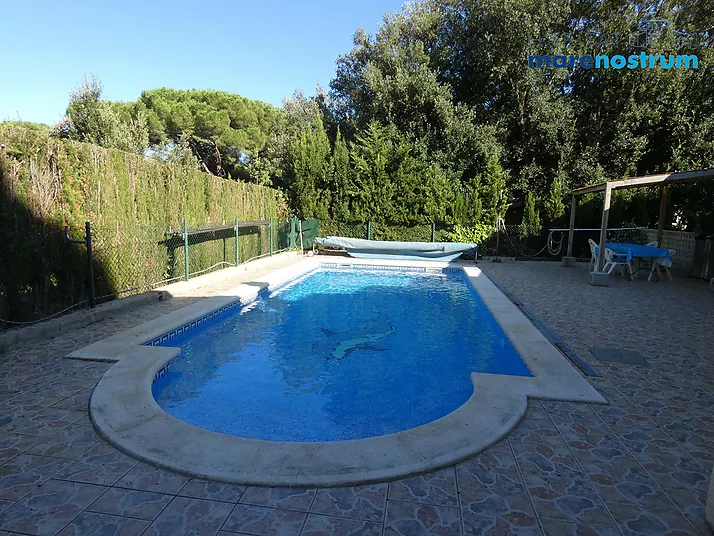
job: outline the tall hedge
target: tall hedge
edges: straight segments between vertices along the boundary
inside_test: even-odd
[[[286,219],[286,203],[278,191],[262,186],[223,179],[191,169],[116,150],[53,138],[45,127],[29,125],[0,124],[0,319],[19,321],[31,320],[56,312],[85,298],[87,272],[85,246],[67,242],[62,236],[64,226],[68,225],[74,238],[82,238],[86,219],[93,225],[97,295],[110,295],[159,281],[183,276],[183,240],[165,235],[169,228],[182,229],[184,217],[192,228],[233,222],[237,216],[242,221],[275,218],[279,221]],[[223,234],[192,237],[190,272],[196,272],[218,262],[235,260],[235,241],[231,231]],[[243,260],[268,250],[266,231],[255,229],[241,229],[240,255]],[[0,321],[0,329],[8,326]]]

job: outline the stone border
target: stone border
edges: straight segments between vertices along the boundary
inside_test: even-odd
[[[158,466],[195,477],[225,482],[267,486],[324,487],[378,482],[430,471],[457,463],[482,451],[498,441],[514,427],[525,414],[528,397],[595,403],[608,403],[494,284],[476,266],[458,263],[431,262],[379,261],[329,257],[325,264],[355,265],[414,266],[433,268],[456,267],[463,271],[533,374],[529,377],[476,373],[471,374],[474,392],[467,402],[455,411],[433,422],[408,430],[383,436],[355,440],[328,442],[278,442],[239,438],[202,429],[176,419],[162,410],[153,398],[151,387],[157,373],[181,350],[177,348],[139,346],[153,338],[236,299],[253,299],[260,289],[273,287],[319,267],[323,263],[313,258],[273,272],[258,280],[233,289],[224,296],[207,299],[75,352],[80,357],[118,361],[105,374],[95,388],[90,403],[90,415],[95,427],[105,439],[128,454]]]
[[[19,327],[13,327],[0,334],[0,354],[11,351],[28,343],[33,344],[43,339],[84,327],[91,324],[114,316],[130,310],[163,301],[171,298],[170,294],[160,289],[155,289],[143,293],[109,301],[98,305],[94,308],[84,308],[43,321]]]
[[[235,266],[214,271],[195,278],[166,285],[138,294],[112,300],[99,304],[94,308],[84,308],[43,321],[20,327],[12,327],[4,332],[0,332],[0,354],[11,351],[27,343],[35,343],[42,339],[78,329],[136,308],[161,302],[186,295],[205,287],[241,274],[256,271],[291,257],[297,257],[298,253],[294,251],[288,251],[248,262]]]
[[[292,266],[275,271],[273,265],[281,261],[297,256],[297,252],[286,252],[207,274],[197,278],[172,284],[158,289],[164,296],[175,297],[182,297],[194,295],[202,289],[218,282],[227,280],[243,273],[252,272],[259,274],[274,270],[271,276],[264,281],[256,280],[249,283],[240,285],[222,293],[218,296],[209,297],[140,325],[97,342],[69,354],[71,358],[113,362],[118,360],[118,356],[135,346],[144,344],[164,334],[181,325],[201,317],[215,310],[239,300],[251,300],[262,289],[270,285],[278,284],[283,280],[292,278],[290,272],[283,274],[283,270],[290,270]]]
[[[490,274],[483,272],[501,292],[509,298],[514,304],[540,331],[545,337],[569,359],[571,363],[587,376],[596,377],[601,377],[600,373],[586,361],[569,345],[551,329],[529,308],[525,305],[515,296],[502,285],[495,277]]]

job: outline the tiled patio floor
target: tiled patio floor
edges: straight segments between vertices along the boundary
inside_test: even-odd
[[[480,263],[603,374],[592,382],[612,403],[607,406],[532,401],[526,418],[506,439],[470,461],[427,475],[394,482],[352,488],[309,490],[254,488],[198,481],[152,467],[119,452],[96,436],[88,419],[87,404],[93,386],[109,365],[63,359],[70,351],[190,302],[183,299],[147,307],[0,357],[0,413],[11,413],[12,421],[0,429],[0,534],[122,535],[282,535],[478,535],[621,535],[710,534],[702,515],[714,453],[714,297],[705,284],[679,277],[672,283],[627,282],[617,277],[609,288],[587,286],[585,266],[567,270],[554,263]],[[599,363],[588,350],[599,345],[637,350],[650,361],[646,366]]]

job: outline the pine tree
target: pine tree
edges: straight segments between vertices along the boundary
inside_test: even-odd
[[[352,143],[350,152],[354,168],[354,178],[351,191],[354,201],[354,209],[352,214],[355,219],[363,221],[372,220],[383,221],[387,220],[392,209],[393,184],[390,176],[390,161],[394,148],[390,129],[381,125],[376,121],[372,121],[363,132],[356,136],[356,142]]]
[[[306,126],[294,139],[290,149],[290,173],[292,177],[291,191],[293,200],[293,204],[298,216],[303,219],[314,217],[326,220],[329,216],[330,194],[329,186],[332,181],[332,162],[330,156],[330,143],[323,126],[321,117],[316,115],[311,124]]]
[[[478,175],[470,180],[467,192],[468,192],[469,203],[468,208],[468,215],[471,222],[476,223],[482,223],[483,204],[480,195],[481,197],[482,180],[481,175]]]

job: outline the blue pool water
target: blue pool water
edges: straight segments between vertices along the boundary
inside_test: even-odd
[[[435,420],[459,408],[474,391],[469,375],[471,371],[530,376],[527,368],[482,301],[461,273],[426,273],[337,269],[316,271],[275,292],[261,294],[255,302],[225,312],[207,322],[162,344],[181,348],[181,354],[171,361],[167,372],[153,383],[153,395],[161,407],[174,417],[203,428],[240,437],[280,441],[330,441],[372,437],[409,429]]]

